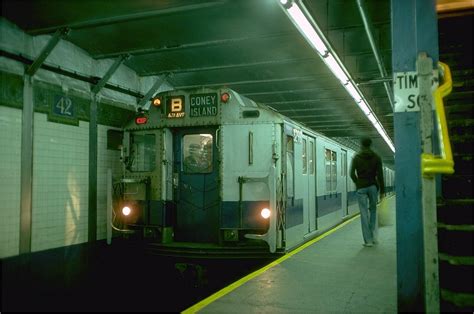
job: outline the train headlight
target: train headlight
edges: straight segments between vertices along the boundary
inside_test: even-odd
[[[261,215],[264,219],[268,219],[270,217],[271,211],[267,208],[263,208],[261,211]]]
[[[130,207],[126,206],[122,208],[122,213],[125,217],[126,216],[130,215],[131,211]]]

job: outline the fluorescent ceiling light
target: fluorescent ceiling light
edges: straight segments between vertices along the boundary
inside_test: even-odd
[[[369,113],[371,114],[367,115],[368,119],[374,124],[374,127],[378,122],[376,118],[373,113]]]
[[[351,81],[348,82],[348,83],[344,85],[344,88],[348,91],[351,96],[356,102],[357,103],[361,102],[362,98],[360,94]],[[365,111],[364,112],[365,114]]]
[[[384,132],[383,128],[382,127],[382,126],[378,123],[374,125],[377,130],[380,134],[383,134]]]
[[[390,138],[384,133],[382,134],[381,135],[385,141],[392,151],[393,152],[395,153],[395,148]]]
[[[336,77],[340,80],[340,82],[344,85],[349,81],[349,77],[347,76],[345,72],[339,64],[331,53],[328,53],[327,58],[326,56],[323,60]]]
[[[393,152],[395,152],[394,145],[368,104],[365,101],[362,94],[355,85],[353,81],[347,74],[343,64],[338,62],[336,55],[331,47],[326,45],[316,30],[318,26],[313,26],[312,24],[302,11],[299,5],[302,5],[301,2],[294,1],[290,3],[291,0],[280,0],[280,2],[294,24],[320,56],[332,72],[338,79],[360,108],[368,118]]]
[[[365,100],[363,100],[358,103],[357,104],[364,113],[364,114],[369,115],[371,113],[371,109],[369,107],[366,103]]]
[[[320,55],[323,56],[327,53],[328,49],[319,36],[316,32],[314,28],[310,23],[296,3],[292,3],[294,4],[287,10],[290,16],[298,28],[301,33],[303,34],[313,47],[313,48],[317,50]]]

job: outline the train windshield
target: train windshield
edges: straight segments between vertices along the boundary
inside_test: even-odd
[[[130,170],[134,172],[144,172],[153,171],[155,168],[156,144],[155,138],[155,134],[133,134],[133,132],[130,136]]]
[[[184,172],[189,174],[198,173],[210,173],[213,171],[212,166],[213,166],[212,162],[213,158],[212,154],[213,140],[213,136],[210,134],[190,134],[183,137],[183,168]]]

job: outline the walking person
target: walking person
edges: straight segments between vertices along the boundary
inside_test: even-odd
[[[351,164],[350,175],[352,180],[356,185],[359,208],[361,216],[361,224],[363,237],[364,241],[363,245],[369,247],[373,246],[373,244],[377,244],[377,221],[376,206],[378,198],[378,193],[380,193],[381,199],[384,195],[384,182],[381,158],[374,152],[370,149],[372,142],[370,138],[361,138],[361,150],[354,157]]]

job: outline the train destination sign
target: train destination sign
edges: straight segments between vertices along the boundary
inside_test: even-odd
[[[218,100],[217,93],[210,93],[206,94],[194,94],[190,95],[190,116],[195,117],[216,116],[218,111],[217,104]]]

